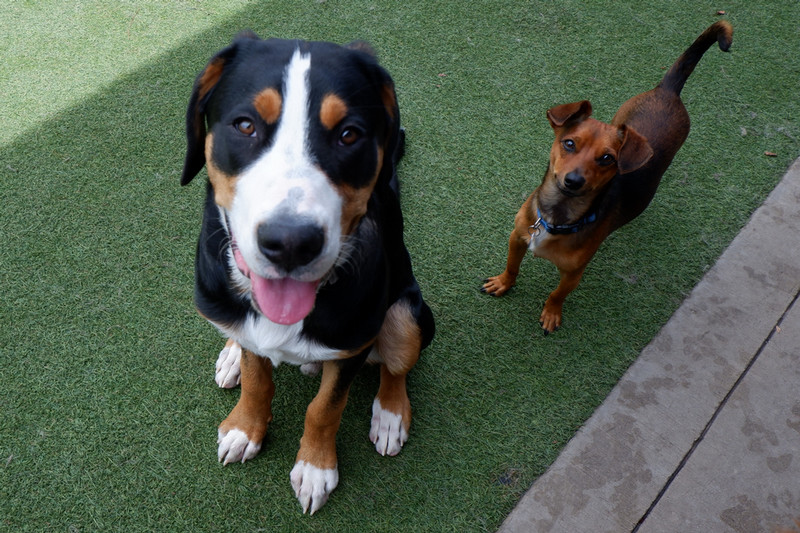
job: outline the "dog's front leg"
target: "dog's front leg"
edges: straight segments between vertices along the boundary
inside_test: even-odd
[[[515,216],[515,226],[511,233],[508,243],[508,251],[506,268],[501,274],[486,279],[480,291],[493,296],[501,296],[514,286],[519,273],[521,264],[529,248],[531,236],[529,229],[535,221],[532,217],[531,197],[523,205]]]
[[[240,359],[241,385],[241,395],[237,404],[226,419],[220,425],[218,431],[218,459],[225,464],[252,459],[259,451],[269,423],[272,419],[271,405],[275,390],[272,378],[273,366],[268,358],[261,357],[243,348]]]
[[[319,391],[307,409],[304,432],[294,467],[290,474],[291,484],[304,512],[314,513],[325,504],[330,494],[338,485],[338,471],[335,439],[347,401],[350,386],[358,370],[365,360],[368,350],[361,354],[347,359],[327,361],[323,364],[322,378]]]
[[[585,269],[585,264],[576,270],[565,271],[560,269],[560,282],[556,289],[550,294],[544,305],[543,311],[540,316],[540,323],[546,335],[556,330],[561,326],[562,318],[562,309],[564,301],[568,294],[572,292],[578,285]]]

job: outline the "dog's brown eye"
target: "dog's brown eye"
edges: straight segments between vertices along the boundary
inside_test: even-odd
[[[575,150],[575,142],[571,139],[564,139],[566,140],[562,141],[562,145],[567,151],[571,152]]]
[[[252,121],[242,118],[238,119],[234,122],[234,126],[241,134],[248,136],[255,136],[255,126]]]
[[[602,166],[608,166],[614,164],[616,161],[614,157],[610,154],[605,154],[598,159],[598,164]]]
[[[360,137],[360,132],[355,128],[349,127],[345,127],[340,134],[339,141],[341,145],[349,146],[355,143]]]

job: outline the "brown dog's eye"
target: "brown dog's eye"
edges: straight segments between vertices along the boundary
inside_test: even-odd
[[[238,131],[244,135],[254,137],[256,132],[255,126],[251,120],[245,118],[241,118],[234,121],[234,126]]]
[[[605,154],[598,159],[598,164],[602,166],[608,166],[613,164],[617,162],[616,161],[614,157],[610,154]]]
[[[576,146],[574,141],[571,139],[564,139],[566,140],[562,141],[562,145],[564,149],[570,152],[574,151]]]
[[[354,144],[361,136],[360,132],[356,128],[350,127],[346,127],[341,131],[339,139],[339,144],[346,146],[350,146]]]

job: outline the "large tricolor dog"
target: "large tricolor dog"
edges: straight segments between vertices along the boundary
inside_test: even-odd
[[[209,180],[203,222],[197,249],[195,299],[199,312],[219,329],[228,340],[217,361],[217,384],[229,388],[241,382],[241,398],[219,427],[218,456],[225,464],[250,459],[258,453],[272,417],[273,367],[284,362],[323,369],[319,392],[307,408],[304,432],[290,480],[304,512],[319,510],[338,483],[336,435],[351,383],[358,369],[368,360],[380,363],[380,386],[373,405],[370,437],[380,454],[396,455],[407,440],[411,417],[405,377],[435,333],[432,313],[422,298],[403,239],[403,227],[395,166],[402,153],[404,140],[393,82],[365,43],[341,47],[330,43],[261,39],[245,33],[211,59],[196,80],[187,113],[188,146],[181,183],[185,185],[206,165]]]

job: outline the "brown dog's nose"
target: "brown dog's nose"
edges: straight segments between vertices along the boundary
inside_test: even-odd
[[[577,190],[581,188],[585,183],[585,179],[576,171],[571,171],[565,176],[564,180],[564,184],[568,189],[573,190]]]
[[[257,230],[257,240],[260,251],[274,264],[288,273],[298,267],[308,264],[321,253],[324,243],[325,237],[323,229],[309,220],[295,219],[285,217],[260,224]]]

